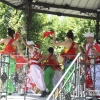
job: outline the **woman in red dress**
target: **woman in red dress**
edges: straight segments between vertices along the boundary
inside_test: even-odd
[[[6,70],[5,71],[8,76],[8,69],[9,71],[9,76],[7,77],[10,77],[6,80],[8,80],[8,93],[13,93],[14,91],[14,84],[13,84],[11,79],[10,79],[12,74],[16,73],[15,72],[16,67],[17,63],[16,65],[17,59],[19,58],[19,54],[17,58],[15,55],[16,55],[16,51],[18,50],[18,53],[22,56],[23,56],[23,57],[21,57],[23,60],[24,62],[25,60],[19,45],[19,44],[16,40],[17,38],[15,36],[15,31],[13,29],[9,28],[8,29],[8,37],[1,40],[0,43],[0,44],[4,44],[5,46],[4,50],[1,50],[0,53],[5,56],[5,58],[4,62],[6,62],[10,63],[10,68],[8,68],[6,64],[3,66],[2,65],[2,70],[5,66]],[[5,86],[3,87],[6,87],[5,83],[6,85],[6,81],[3,85]]]
[[[74,59],[77,53],[80,52],[81,52],[81,50],[77,43],[74,42],[74,36],[72,31],[70,30],[69,30],[66,35],[66,40],[61,42],[56,42],[55,34],[56,33],[52,34],[53,40],[53,45],[56,46],[63,46],[64,48],[63,53],[61,53],[61,55],[64,59],[64,63],[63,61],[64,67],[64,71],[67,70],[70,64]],[[71,73],[74,69],[74,66],[72,66],[72,67],[68,73],[67,74],[65,78],[66,81],[67,79],[67,78]],[[66,84],[66,91],[65,89],[66,92],[71,89],[69,89],[70,85],[69,87],[70,84]],[[72,77],[71,78],[72,80]]]

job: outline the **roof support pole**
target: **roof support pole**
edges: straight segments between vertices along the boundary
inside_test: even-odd
[[[98,12],[97,11],[97,15],[96,24],[96,39],[98,43],[100,39],[100,38],[97,37],[99,37],[100,29],[100,13]]]
[[[24,0],[24,6],[25,4],[24,8],[25,7],[26,21],[26,25],[27,33],[27,38],[26,36],[28,42],[30,39],[30,29],[31,25],[32,13],[32,0]],[[27,54],[25,55],[29,55],[28,48],[26,48],[26,52]]]
[[[27,8],[27,17],[26,15],[27,19],[27,40],[30,40],[30,30],[31,24],[32,12],[32,7],[31,9],[32,5],[32,0],[28,0],[28,4],[26,10]]]

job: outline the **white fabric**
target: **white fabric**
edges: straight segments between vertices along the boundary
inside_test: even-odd
[[[95,90],[100,90],[100,65],[94,65],[96,66],[92,65],[90,66],[91,68],[91,73],[93,82],[94,81],[95,85]],[[95,72],[94,70],[95,67]],[[95,78],[94,76],[95,73]],[[94,80],[94,79],[95,79],[96,80]]]
[[[36,87],[43,91],[46,89],[45,82],[44,84],[43,71],[42,70],[38,65],[34,64],[30,66],[30,69],[28,75],[29,80],[27,84],[27,86],[30,90],[31,86],[30,82],[31,83],[32,83],[36,85]]]
[[[31,57],[37,58],[39,56],[40,52],[39,48],[33,46],[33,50],[31,52],[29,49],[30,54],[30,58]]]
[[[82,34],[86,37],[94,37],[94,34],[89,32],[85,34]]]
[[[93,57],[90,55],[95,55],[95,53],[90,49],[88,53],[89,58]],[[87,51],[90,45],[88,44],[86,44],[86,51]],[[93,44],[94,47],[95,43],[95,41]]]
[[[55,72],[53,80],[53,85],[56,86],[56,85],[61,78],[62,76],[62,72],[61,71],[55,70]],[[61,87],[61,86],[62,85],[58,86]]]
[[[29,82],[28,80],[27,86],[30,90],[31,86],[30,82],[31,83],[32,83],[36,85],[36,87],[43,91],[47,89],[46,88],[44,81],[42,68],[41,70],[40,66],[38,66],[38,64],[31,64],[30,67],[28,75]],[[34,51],[30,52],[32,57],[37,58],[39,57],[38,54],[40,52],[36,53],[35,48],[34,46],[33,48],[33,50]],[[30,59],[31,63],[33,62],[34,63],[38,63],[38,61],[36,60],[31,60]]]
[[[27,41],[27,44],[30,45],[34,45],[34,42],[32,41]]]

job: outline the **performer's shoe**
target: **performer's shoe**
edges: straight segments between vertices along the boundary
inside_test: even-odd
[[[12,93],[10,93],[7,95],[12,95]]]
[[[51,92],[50,91],[45,94],[49,95]]]
[[[46,91],[43,91],[40,97],[46,97],[47,93]]]
[[[21,93],[18,95],[22,96],[27,95],[27,93]]]

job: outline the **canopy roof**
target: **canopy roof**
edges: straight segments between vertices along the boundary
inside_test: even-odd
[[[100,0],[0,0],[2,2],[6,4],[15,8],[16,9],[20,9],[24,10],[25,9],[25,5],[29,3],[31,6],[31,10],[34,12],[44,13],[57,15],[60,16],[65,16],[76,17],[81,18],[96,19],[97,17],[97,13],[100,13]]]

